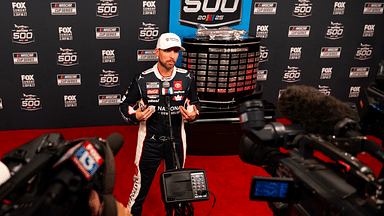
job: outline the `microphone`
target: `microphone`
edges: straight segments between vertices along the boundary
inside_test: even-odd
[[[79,171],[80,171],[87,180],[90,180],[95,173],[99,168],[104,161],[106,157],[104,146],[105,145],[101,142],[108,143],[112,151],[113,155],[116,155],[121,148],[124,142],[123,136],[118,133],[113,133],[104,140],[100,138],[80,139],[81,141],[66,152],[52,167],[52,169],[67,161],[76,166]]]
[[[277,103],[277,108],[285,118],[295,124],[299,124],[309,133],[317,133],[325,135],[329,135],[334,134],[334,127],[337,123],[346,118],[359,122],[358,113],[343,102],[337,99],[332,96],[328,96],[323,94],[313,87],[302,85],[295,85],[289,87],[281,93]]]
[[[1,185],[8,180],[11,176],[11,174],[8,168],[4,163],[0,161],[0,185]]]
[[[341,101],[331,96],[328,96],[323,94],[313,87],[303,85],[299,86],[289,86],[286,91],[282,92],[277,104],[278,110],[290,121],[295,124],[300,124],[307,133],[315,133],[327,136],[328,135],[335,135],[340,137],[339,139],[335,138],[335,140],[343,140],[351,143],[352,145],[340,145],[338,146],[352,153],[358,153],[364,150],[384,164],[384,150],[375,142],[367,139],[364,135],[360,133],[359,123],[359,117],[357,112]]]
[[[100,147],[95,145],[95,142],[87,140],[80,142],[67,151],[52,167],[53,168],[59,167],[60,165],[64,166],[64,164],[69,164],[69,166],[74,165],[81,172],[82,176],[86,178],[89,181],[100,167],[104,161],[104,159],[101,154],[105,153],[99,151]]]
[[[169,81],[164,81],[162,84],[161,95],[165,96],[167,107],[167,108],[170,113],[170,100],[169,96],[172,96],[173,94],[173,89],[170,85]]]
[[[118,133],[113,133],[109,135],[105,140],[109,145],[112,150],[114,156],[118,153],[123,145],[124,141],[124,139],[122,135]]]

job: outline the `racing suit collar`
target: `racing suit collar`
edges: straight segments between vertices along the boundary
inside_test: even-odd
[[[157,63],[153,66],[153,70],[157,78],[162,81],[169,81],[173,79],[175,77],[176,73],[176,66],[174,66],[173,71],[171,76],[166,77],[162,76],[160,72],[158,70],[157,64],[159,63]]]

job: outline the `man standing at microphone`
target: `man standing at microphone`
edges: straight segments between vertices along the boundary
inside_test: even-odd
[[[128,88],[119,107],[121,114],[126,121],[133,122],[140,122],[136,151],[135,164],[137,167],[134,177],[134,186],[128,204],[128,209],[130,209],[133,216],[141,215],[142,210],[142,206],[149,191],[150,186],[158,168],[162,160],[165,159],[166,170],[175,168],[173,163],[170,139],[170,125],[172,125],[177,154],[179,157],[180,165],[183,167],[186,155],[186,136],[184,128],[184,120],[188,121],[192,121],[199,115],[200,105],[199,100],[193,78],[193,73],[186,70],[175,67],[175,64],[178,58],[180,49],[186,51],[181,45],[181,39],[174,33],[164,33],[159,37],[155,51],[159,61],[151,68],[137,75]],[[167,215],[174,215],[172,206],[166,204]],[[171,123],[169,123],[168,110],[168,102],[170,103]]]

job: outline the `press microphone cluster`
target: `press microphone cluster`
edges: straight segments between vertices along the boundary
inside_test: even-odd
[[[0,168],[0,172],[6,174],[9,169],[9,178],[4,180],[0,187],[0,200],[1,202],[0,215],[73,215],[74,213],[89,214],[88,203],[88,195],[90,190],[95,190],[100,194],[104,196],[106,194],[111,195],[114,187],[114,161],[113,157],[120,149],[124,142],[123,137],[119,133],[114,133],[109,136],[105,140],[97,137],[93,138],[84,138],[73,141],[66,141],[61,134],[55,133],[45,134],[22,145],[10,151],[3,156]]]

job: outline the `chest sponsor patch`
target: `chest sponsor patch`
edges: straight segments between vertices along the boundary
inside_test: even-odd
[[[175,101],[182,101],[184,97],[185,96],[176,95],[178,96],[174,96],[173,99]]]
[[[159,89],[148,89],[147,92],[148,95],[153,94],[159,94]]]
[[[174,81],[174,90],[182,90],[182,81]]]
[[[152,89],[159,88],[159,82],[147,82],[146,85],[147,89]]]

